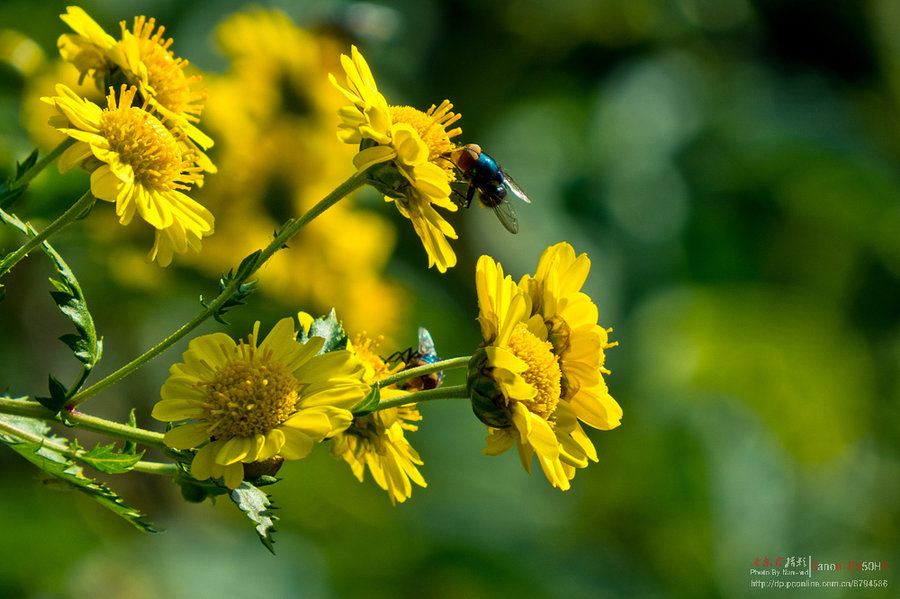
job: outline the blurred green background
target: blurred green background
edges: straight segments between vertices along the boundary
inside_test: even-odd
[[[586,288],[620,346],[608,352],[609,387],[626,412],[620,429],[591,433],[601,461],[580,472],[564,494],[522,471],[514,452],[491,460],[480,455],[485,430],[462,402],[423,404],[424,423],[409,439],[424,458],[427,487],[396,508],[369,479],[362,485],[322,447],[311,458],[287,465],[272,492],[280,517],[274,558],[259,544],[251,526],[228,501],[187,505],[170,482],[135,473],[109,482],[166,533],[145,536],[78,494],[57,492],[15,453],[0,451],[0,597],[547,597],[748,597],[778,593],[750,588],[749,569],[756,559],[807,555],[820,562],[888,561],[891,588],[881,592],[850,589],[793,591],[790,596],[835,597],[896,596],[900,563],[900,176],[900,5],[894,0],[624,0],[405,2],[393,3],[269,2],[300,26],[333,43],[322,74],[353,41],[363,50],[388,101],[425,108],[449,97],[463,115],[460,141],[481,143],[528,192],[533,204],[519,207],[520,234],[512,236],[486,211],[476,208],[448,216],[458,231],[458,266],[443,276],[431,269],[409,223],[370,191],[355,196],[353,218],[371,219],[383,255],[340,292],[353,329],[388,335],[386,353],[413,344],[417,325],[428,326],[443,357],[469,354],[478,342],[473,274],[476,257],[490,253],[516,278],[534,269],[542,249],[564,239],[593,260]],[[207,114],[220,117],[212,158],[221,166],[206,191],[223,243],[258,248],[265,239],[240,236],[244,220],[228,230],[229,188],[261,189],[256,207],[276,220],[302,192],[265,158],[250,173],[234,174],[226,154],[245,140],[249,153],[267,156],[259,141],[292,130],[281,158],[288,172],[317,159],[330,163],[327,179],[307,186],[320,197],[351,172],[348,152],[333,135],[335,120],[303,127],[315,114],[288,55],[274,72],[257,59],[234,69],[244,38],[234,34],[224,49],[219,24],[247,7],[241,2],[88,2],[80,5],[112,35],[135,15],[155,16],[175,40],[174,52],[202,71],[210,86]],[[93,381],[137,355],[196,313],[198,295],[214,295],[217,276],[242,256],[179,260],[165,271],[140,259],[150,244],[93,223],[114,220],[106,204],[56,239],[78,274],[106,347]],[[53,93],[56,37],[69,30],[58,18],[66,3],[5,0],[0,4],[0,174],[6,177],[37,143],[50,148],[28,116],[36,97]],[[13,395],[45,393],[47,371],[72,378],[77,365],[57,338],[69,327],[48,298],[48,266],[34,256],[4,280],[9,292],[0,307],[0,386]],[[291,264],[231,317],[231,327],[203,326],[243,337],[257,318],[267,326],[299,309],[321,314],[340,283]],[[87,411],[120,419],[137,405],[140,425],[162,430],[148,415],[169,365],[179,359],[186,342],[84,405]],[[47,169],[15,209],[40,225],[82,194],[88,177]],[[226,115],[245,109],[215,94],[230,75],[256,99],[250,74],[268,70],[279,94],[265,109],[243,115],[262,135],[253,142]],[[343,229],[340,220],[316,243],[300,247],[312,263],[354,250],[332,246]],[[329,152],[299,149],[317,130]],[[20,239],[4,228],[0,242],[7,251]],[[353,296],[364,276],[371,290]]]

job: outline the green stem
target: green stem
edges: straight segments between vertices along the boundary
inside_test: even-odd
[[[62,415],[66,423],[71,424],[79,428],[96,432],[134,442],[162,448],[166,448],[163,434],[135,427],[73,411],[69,412],[63,410]]]
[[[252,268],[248,269],[242,276],[233,278],[214,300],[188,322],[155,346],[98,382],[73,396],[66,404],[69,409],[76,406],[88,398],[124,378],[167,349],[217,312],[233,295],[245,280],[259,269],[274,253],[280,249],[303,227],[322,213],[365,183],[366,179],[366,170],[355,174],[346,180],[300,218],[288,221],[267,247],[261,250]]]
[[[52,411],[37,402],[29,401],[22,401],[0,398],[0,413],[22,416],[54,422],[63,422],[85,430],[97,432],[125,440],[158,447],[165,448],[162,434],[147,430],[129,426],[77,412],[62,412],[60,416],[55,415]]]
[[[43,171],[43,169],[56,159],[77,140],[73,138],[66,138],[45,156],[38,161],[21,176],[12,183],[6,193],[11,193],[20,188],[27,186],[33,178]],[[6,208],[13,201],[9,201],[6,205],[0,206],[0,208]]]
[[[440,371],[466,367],[471,359],[471,356],[462,356],[460,357],[452,358],[421,366],[400,371],[375,383],[379,387],[384,387],[413,378],[427,374]]]
[[[182,472],[180,468],[176,464],[145,461],[139,461],[133,466],[132,470],[140,472],[165,476],[176,478],[180,476]]]
[[[81,198],[41,232],[27,240],[19,249],[3,258],[0,262],[0,277],[7,272],[33,249],[70,224],[84,213],[96,200],[89,190]]]
[[[433,389],[420,391],[399,396],[389,400],[382,401],[370,411],[378,411],[390,408],[427,401],[443,399],[468,399],[468,393],[465,385],[441,387]]]

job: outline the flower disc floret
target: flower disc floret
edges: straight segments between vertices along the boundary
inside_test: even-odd
[[[534,398],[523,402],[530,411],[545,420],[550,421],[553,416],[561,394],[561,380],[562,374],[558,364],[558,359],[553,353],[553,345],[546,341],[542,341],[529,331],[527,326],[523,323],[519,323],[511,335],[509,341],[509,348],[512,353],[526,364],[527,368],[521,375],[525,382],[533,387],[536,393]]]
[[[297,381],[283,364],[266,359],[252,356],[246,359],[237,359],[227,364],[207,383],[203,383],[205,400],[203,418],[210,423],[208,430],[211,435],[224,438],[247,437],[272,429],[286,421],[294,411],[298,400]]]

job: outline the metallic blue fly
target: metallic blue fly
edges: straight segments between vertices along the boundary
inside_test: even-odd
[[[404,370],[435,363],[439,360],[432,337],[427,329],[419,326],[418,333],[418,345],[416,349],[410,348],[392,355],[387,361],[402,360],[405,364]],[[411,378],[397,386],[401,389],[411,391],[437,388],[442,382],[445,374],[440,371]]]
[[[476,192],[481,204],[492,209],[505,228],[513,234],[518,233],[518,223],[515,210],[509,200],[510,195],[530,204],[529,199],[518,185],[493,158],[483,152],[478,144],[468,144],[450,153],[448,160],[454,164],[464,179],[465,189],[453,189],[454,200],[459,206],[468,208]]]

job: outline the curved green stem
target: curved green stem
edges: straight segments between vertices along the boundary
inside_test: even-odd
[[[440,387],[433,389],[420,391],[399,396],[389,400],[382,401],[370,411],[378,411],[390,408],[433,400],[446,399],[468,399],[468,395],[466,385]]]
[[[41,232],[27,240],[19,249],[3,258],[0,262],[0,277],[7,272],[31,251],[35,248],[78,218],[96,201],[89,190],[81,198]]]
[[[5,208],[12,203],[18,195],[12,192],[28,185],[30,181],[52,162],[58,158],[63,152],[76,142],[76,139],[67,137],[44,157],[38,161],[30,168],[11,184],[7,191],[11,200],[3,204],[0,208]]]
[[[163,434],[126,425],[74,411],[68,412],[64,410],[61,414],[65,422],[82,429],[96,432],[134,442],[162,448],[166,448]]]
[[[262,249],[253,266],[242,275],[231,280],[215,299],[188,322],[155,346],[98,382],[74,395],[65,405],[69,408],[76,406],[91,396],[121,380],[167,349],[217,312],[234,294],[245,280],[259,269],[274,253],[280,249],[303,227],[329,208],[364,184],[366,180],[366,170],[355,174],[346,180],[300,218],[288,221],[266,248]]]
[[[129,441],[162,448],[166,448],[162,434],[147,430],[129,426],[78,412],[63,412],[58,416],[38,402],[30,401],[22,401],[0,398],[0,413],[22,416],[53,422],[63,422],[81,429],[88,430]]]
[[[400,371],[375,383],[379,387],[386,387],[393,384],[430,373],[459,368],[466,367],[472,356],[462,356],[460,357],[452,358],[421,366]]]

